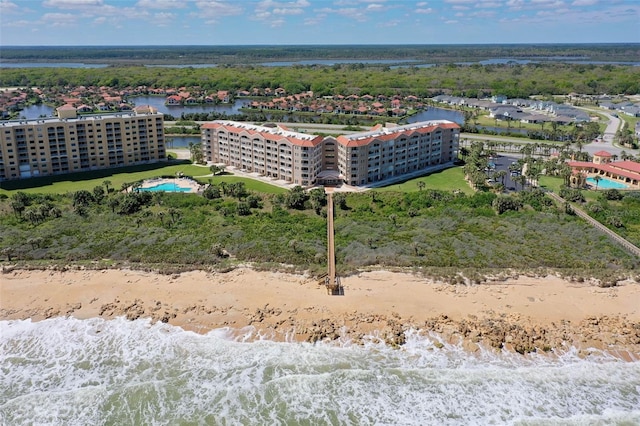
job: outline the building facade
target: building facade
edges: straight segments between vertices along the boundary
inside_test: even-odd
[[[121,113],[84,116],[78,116],[74,107],[65,106],[58,109],[58,118],[0,122],[0,180],[18,179],[39,176],[44,176],[154,162],[166,160],[163,115],[150,107],[139,107],[128,113]]]
[[[202,125],[202,147],[207,161],[229,165],[246,171],[304,186],[344,183],[355,186],[366,185],[396,177],[419,172],[433,166],[452,164],[457,159],[460,127],[453,122],[441,120],[388,127],[378,126],[369,131],[335,137],[325,137],[294,132],[279,126],[262,126],[230,121],[215,121]]]
[[[283,127],[276,127],[260,126],[247,123],[219,120],[202,125],[202,148],[207,161],[229,165],[248,172],[255,172],[261,175],[305,186],[313,185],[318,174],[322,171],[323,155],[323,137],[290,131]]]
[[[401,126],[387,127],[378,126],[371,131],[339,136],[337,140],[338,144],[338,167],[344,177],[344,182],[351,185],[365,185],[409,174],[416,173],[427,168],[445,164],[452,164],[457,158],[458,152],[460,127],[455,123],[444,120],[421,122]]]

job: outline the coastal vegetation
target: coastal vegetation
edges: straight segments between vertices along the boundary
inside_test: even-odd
[[[5,259],[35,263],[56,263],[135,264],[165,271],[199,268],[227,268],[239,263],[250,262],[258,267],[288,267],[320,274],[326,267],[326,199],[319,193],[307,193],[297,188],[278,194],[267,194],[248,190],[244,183],[215,181],[205,195],[137,192],[123,193],[114,190],[113,182],[104,182],[90,190],[78,190],[64,194],[30,194],[15,191],[10,197],[0,197],[0,246]],[[539,190],[526,190],[510,197],[481,191],[470,195],[421,187],[416,191],[337,194],[335,222],[338,266],[342,274],[373,266],[413,268],[455,281],[460,269],[474,276],[480,271],[553,269],[570,276],[616,275],[637,268],[638,261],[564,208],[553,204]],[[624,207],[632,207],[640,211],[639,203],[626,201]]]

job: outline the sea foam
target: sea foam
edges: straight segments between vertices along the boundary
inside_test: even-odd
[[[525,425],[640,424],[640,361],[625,362],[603,353],[582,359],[572,349],[552,356],[484,352],[469,354],[458,345],[442,342],[436,346],[438,335],[422,336],[417,332],[408,332],[406,345],[397,350],[372,341],[362,346],[344,342],[337,344],[284,343],[265,340],[244,342],[236,330],[221,329],[202,335],[164,324],[147,321],[58,318],[39,322],[23,321],[0,321],[0,420],[2,424],[74,425],[105,424],[387,424],[400,425],[421,424],[467,425],[508,424]]]

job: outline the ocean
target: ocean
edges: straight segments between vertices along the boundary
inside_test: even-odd
[[[55,318],[35,323],[29,320],[0,321],[0,424],[6,425],[447,425],[640,425],[640,360],[626,362],[604,353],[581,358],[570,348],[556,356],[533,355],[525,357],[511,353],[466,353],[460,346],[438,341],[438,337],[409,333],[406,344],[397,350],[376,342],[358,346],[347,341],[315,344],[261,340],[253,342],[223,328],[201,335],[166,324],[151,324],[148,320]]]

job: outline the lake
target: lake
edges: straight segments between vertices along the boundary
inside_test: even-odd
[[[166,96],[134,96],[127,98],[127,101],[137,106],[145,105],[149,105],[155,108],[160,112],[164,114],[169,114],[178,118],[184,113],[208,113],[213,112],[224,113],[228,115],[241,114],[240,108],[250,104],[251,100],[247,99],[241,99],[237,100],[233,103],[210,105],[204,105],[182,106],[183,105],[169,106],[165,105]]]

